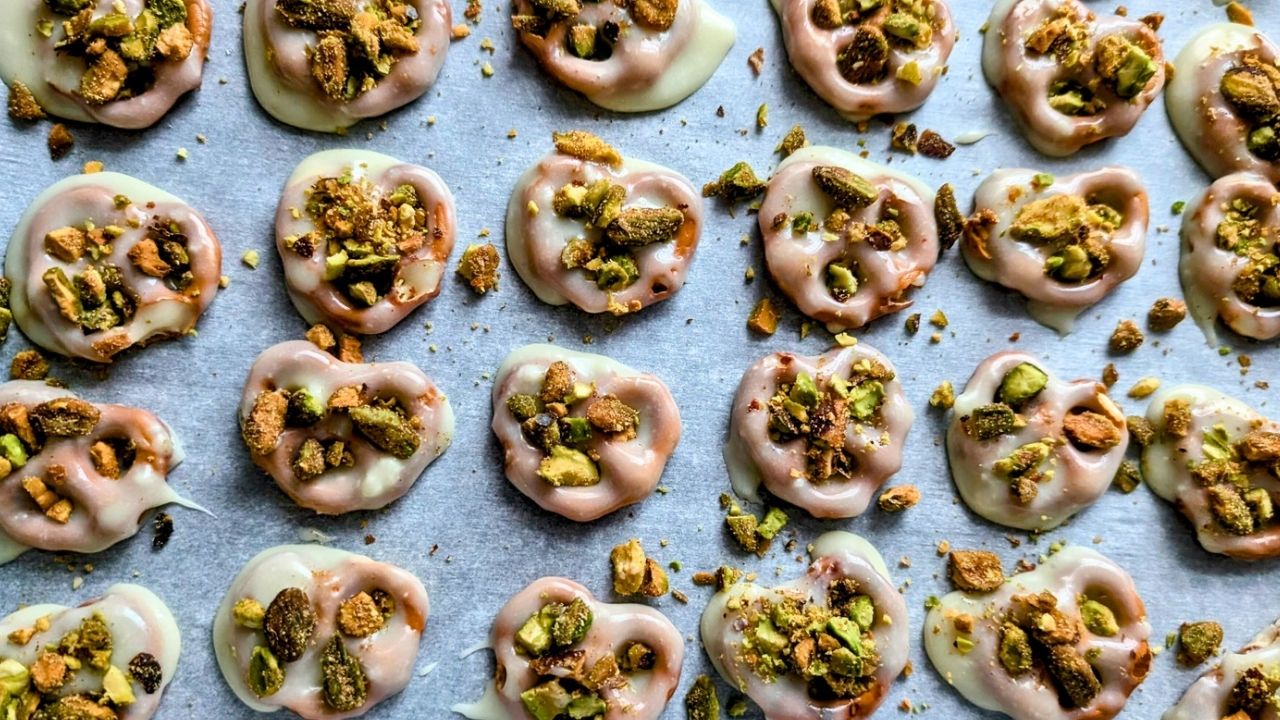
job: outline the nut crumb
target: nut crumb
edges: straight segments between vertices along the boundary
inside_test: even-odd
[[[759,76],[762,72],[765,56],[765,51],[763,47],[759,47],[749,55],[747,62],[754,75]]]
[[[1126,354],[1132,352],[1142,345],[1146,337],[1133,321],[1126,319],[1119,321],[1109,340],[1109,345],[1112,352]]]
[[[47,145],[50,153],[50,157],[54,160],[59,160],[69,153],[75,142],[74,138],[66,126],[61,123],[56,123],[51,127],[47,141]]]
[[[902,485],[889,488],[881,494],[878,500],[878,505],[882,511],[894,513],[904,511],[918,504],[921,498],[921,491],[914,485]]]

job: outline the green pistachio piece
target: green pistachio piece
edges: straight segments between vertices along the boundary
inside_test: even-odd
[[[17,660],[9,658],[0,661],[0,701],[10,697],[19,697],[27,688],[30,682],[30,674],[25,665]]]
[[[1010,675],[1016,677],[1025,673],[1032,668],[1032,650],[1027,633],[1013,623],[1006,623],[1002,626],[998,656],[1001,664]]]
[[[42,278],[61,315],[68,320],[78,323],[82,315],[83,309],[74,287],[61,268],[55,267],[45,271]]]
[[[1098,43],[1095,55],[1095,66],[1099,74],[1112,85],[1120,97],[1130,99],[1142,92],[1158,68],[1151,56],[1140,46],[1119,33],[1103,37]]]
[[[849,267],[840,263],[832,263],[827,266],[827,284],[832,290],[839,291],[851,296],[858,291],[859,285],[857,278]]]
[[[882,403],[885,397],[885,390],[883,384],[876,380],[868,380],[857,385],[849,390],[847,396],[850,402],[848,406],[850,414],[856,419],[865,420],[873,416]]]
[[[813,214],[807,211],[803,211],[796,214],[791,221],[791,229],[794,234],[805,234],[810,232],[817,227]]]
[[[530,656],[537,657],[549,651],[552,645],[551,629],[554,618],[548,613],[540,611],[529,617],[515,635],[515,642]]]
[[[259,698],[266,697],[274,694],[283,686],[285,678],[285,671],[274,654],[267,647],[255,646],[252,652],[246,679],[249,689]]]
[[[363,706],[367,700],[368,686],[364,671],[357,657],[349,652],[340,636],[334,635],[326,646],[321,657],[321,665],[323,681],[323,696],[326,703],[330,708],[342,712],[354,711]]]
[[[580,217],[585,214],[588,191],[586,186],[569,183],[561,187],[553,197],[552,207],[554,212],[558,215],[569,217]]]
[[[0,437],[0,454],[15,468],[23,467],[28,462],[28,455],[20,439],[15,434],[5,434]]]
[[[349,416],[359,432],[380,449],[400,459],[406,459],[415,454],[422,440],[409,420],[397,412],[388,408],[368,406],[359,406],[349,410]]]
[[[622,204],[626,197],[626,191],[622,186],[613,184],[604,178],[593,183],[588,189],[584,199],[587,216],[593,226],[599,228],[605,228],[622,212]]]
[[[619,255],[606,260],[596,271],[596,284],[602,290],[609,292],[617,292],[625,289],[635,283],[639,276],[639,271],[632,258],[625,255]]]
[[[702,192],[705,197],[717,196],[727,201],[747,200],[755,197],[764,191],[766,183],[761,181],[747,162],[738,162],[721,174],[717,181],[704,185]]]
[[[781,653],[788,647],[789,643],[787,636],[777,630],[770,618],[761,615],[756,622],[753,635],[755,646],[765,653],[774,654]]]
[[[328,282],[334,281],[341,277],[345,271],[349,258],[347,251],[342,249],[336,253],[326,256],[325,261],[324,280]]]
[[[186,23],[188,18],[185,0],[147,0],[147,10],[154,16],[160,28],[166,28],[177,23]],[[309,0],[315,5],[340,5],[345,2],[349,4],[351,0]]]
[[[834,200],[839,207],[849,209],[863,208],[872,204],[879,196],[879,190],[864,178],[845,168],[837,166],[815,166],[811,172],[814,180],[821,190]]]
[[[527,713],[535,720],[556,720],[569,706],[573,699],[567,690],[556,680],[551,680],[524,691],[520,695],[521,701]]]
[[[1083,246],[1076,244],[1067,246],[1048,257],[1045,262],[1045,273],[1056,279],[1068,282],[1081,282],[1088,279],[1093,273],[1093,265],[1087,252]]]
[[[1012,408],[1002,403],[995,403],[977,407],[972,411],[966,428],[970,435],[981,441],[989,440],[1011,432],[1017,425],[1017,418]]]
[[[859,656],[864,652],[863,640],[860,627],[849,618],[836,616],[831,618],[827,621],[827,631],[833,635],[846,647]]]
[[[781,530],[787,524],[789,519],[785,512],[777,508],[769,508],[764,517],[759,523],[756,529],[756,533],[762,538],[766,540],[772,540]]]
[[[154,52],[155,42],[161,28],[155,15],[149,10],[144,9],[134,21],[134,27],[132,33],[121,40],[119,47],[121,55],[127,60],[141,64],[148,64]],[[129,204],[126,197],[125,208]]]
[[[1075,238],[1086,223],[1086,204],[1082,197],[1071,195],[1059,194],[1033,200],[1020,209],[1009,231],[1016,238],[1022,241],[1048,243]]]
[[[1007,456],[995,462],[992,468],[994,473],[999,477],[1008,478],[1020,477],[1035,469],[1048,458],[1053,449],[1052,444],[1044,442],[1036,442],[1022,445]]]
[[[1223,74],[1219,88],[1225,99],[1244,114],[1259,118],[1267,118],[1280,113],[1280,99],[1277,95],[1276,87],[1266,72],[1260,68],[1246,65],[1232,68]]]
[[[303,427],[313,425],[323,419],[327,413],[325,404],[303,387],[290,393],[286,413],[286,419],[289,424]]]
[[[508,410],[518,421],[523,422],[537,415],[538,411],[538,404],[535,396],[528,394],[515,394],[508,398],[507,405]]]
[[[814,379],[806,372],[800,371],[793,382],[789,395],[790,400],[806,408],[814,408],[821,399],[821,393]]]
[[[54,13],[67,16],[72,16],[89,7],[94,4],[94,0],[45,0],[45,5]]]
[[[909,13],[903,12],[894,12],[887,16],[883,22],[882,29],[886,34],[907,42],[917,47],[925,47],[932,41],[932,27],[927,23]]]
[[[1086,600],[1079,607],[1083,623],[1088,630],[1095,635],[1106,637],[1113,637],[1120,631],[1114,614],[1110,608],[1095,600]]]
[[[250,629],[261,629],[265,616],[265,608],[255,599],[246,597],[236,602],[233,608],[233,618],[237,625]]]
[[[358,303],[366,307],[371,307],[379,301],[379,295],[374,285],[368,281],[359,281],[348,286],[347,293],[350,297]],[[349,265],[354,261],[349,261]]]
[[[686,695],[684,700],[687,720],[719,720],[720,716],[719,701],[712,678],[704,674],[698,676]]]
[[[726,517],[726,524],[735,540],[746,552],[757,552],[760,548],[760,540],[756,533],[759,521],[753,514],[742,514],[740,515],[730,515]]]
[[[852,620],[864,631],[869,631],[874,623],[875,608],[872,600],[869,596],[863,595],[858,595],[852,601],[847,610],[848,617]]]
[[[537,472],[539,477],[554,487],[579,487],[594,486],[600,482],[599,470],[595,463],[583,452],[561,445],[552,447],[548,456],[541,461]]]
[[[357,13],[356,0],[277,0],[276,9],[291,27],[318,31],[325,30],[346,30]]]
[[[570,29],[567,35],[568,46],[570,53],[579,58],[590,58],[595,54],[597,30],[596,26],[585,24],[575,24]]]
[[[567,709],[568,716],[572,720],[584,720],[604,716],[608,709],[607,703],[597,695],[585,695],[574,698],[570,703]]]
[[[1048,377],[1045,372],[1033,364],[1024,362],[1016,366],[1004,375],[996,399],[1012,407],[1020,407],[1038,395],[1047,385]]]
[[[103,676],[102,683],[105,696],[112,704],[118,707],[127,705],[135,702],[136,698],[129,680],[123,671],[114,665],[110,665]]]
[[[133,24],[130,17],[122,13],[113,12],[93,20],[90,24],[88,31],[92,35],[105,37],[116,38],[127,36],[133,32]]]
[[[606,237],[613,243],[626,247],[641,247],[652,244],[671,241],[683,225],[685,217],[681,211],[675,208],[660,207],[662,208],[630,208],[619,213],[608,225],[605,232]]]
[[[551,627],[551,634],[553,642],[557,648],[567,648],[579,642],[585,637],[593,622],[593,614],[589,606],[580,597],[575,597],[554,620]]]
[[[1262,159],[1272,161],[1280,158],[1280,139],[1274,126],[1263,126],[1255,129],[1249,133],[1247,140],[1247,146],[1250,151]]]
[[[387,199],[389,204],[395,207],[406,205],[416,208],[421,204],[419,198],[416,188],[411,184],[400,184]]]
[[[590,441],[593,435],[590,423],[585,417],[566,417],[561,419],[561,438],[563,443],[569,445],[579,445]]]

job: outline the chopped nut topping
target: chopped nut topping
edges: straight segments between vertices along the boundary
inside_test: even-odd
[[[90,458],[93,466],[100,475],[112,479],[119,479],[122,470],[119,458],[114,447],[109,443],[102,441],[97,441],[90,448]]]
[[[370,594],[363,591],[341,602],[338,611],[338,625],[343,634],[355,638],[363,638],[373,634],[384,627],[386,620],[381,609]]]
[[[482,295],[487,292],[498,288],[499,272],[500,261],[498,252],[494,244],[471,244],[464,252],[459,263],[458,274],[468,281],[469,287],[475,292]]]
[[[717,180],[703,185],[702,192],[703,197],[718,197],[728,202],[733,202],[752,199],[763,193],[766,186],[765,182],[759,179],[748,163],[744,162],[738,162],[721,174]]]
[[[952,186],[948,182],[940,187],[936,196],[934,211],[939,231],[939,237],[943,251],[948,250],[959,240],[963,237],[966,218],[959,210]]]
[[[322,324],[317,324],[308,329],[305,335],[306,339],[320,349],[326,351],[330,351],[336,346],[337,342],[332,331],[326,326]]]
[[[666,31],[672,26],[678,9],[678,0],[628,0],[631,14],[639,25],[658,31]]]
[[[1064,434],[1074,444],[1083,448],[1093,450],[1105,450],[1117,446],[1123,438],[1121,430],[1107,416],[1092,411],[1070,412],[1064,417],[1063,426]]]
[[[78,398],[64,397],[47,401],[38,405],[30,411],[30,417],[34,426],[49,437],[75,437],[88,435],[98,423],[101,413],[94,405]]]
[[[1004,583],[1004,575],[1000,559],[996,554],[986,551],[967,551],[956,550],[949,552],[948,575],[953,585],[960,590],[970,592],[992,592]]]
[[[1177,653],[1178,662],[1185,667],[1193,667],[1203,663],[1218,652],[1223,638],[1223,628],[1219,623],[1212,621],[1200,621],[1202,622],[1184,623],[1180,626],[1178,637],[1179,646]]]
[[[628,435],[633,435],[639,422],[639,415],[637,411],[624,403],[615,395],[609,394],[600,398],[589,405],[587,411],[587,420],[598,430],[608,433],[620,433]]]
[[[263,631],[268,646],[274,655],[285,662],[292,662],[300,658],[310,644],[316,627],[316,615],[312,608],[310,599],[304,591],[298,588],[292,587],[281,590],[269,604],[263,619]]]
[[[40,654],[30,668],[30,674],[31,680],[36,689],[42,693],[52,693],[59,689],[68,679],[69,674],[67,664],[62,656],[54,652],[45,651]]]
[[[27,86],[19,81],[12,80],[9,82],[8,109],[9,115],[15,119],[33,121],[45,118],[46,114]]]
[[[621,167],[623,159],[620,153],[601,138],[589,132],[580,130],[576,130],[562,133],[553,132],[553,141],[557,151],[570,156],[589,162],[598,162],[614,168]]]
[[[252,411],[244,423],[242,431],[243,438],[253,453],[261,455],[268,454],[274,450],[285,427],[285,418],[288,406],[288,399],[284,392],[277,390],[260,392],[255,401]]]

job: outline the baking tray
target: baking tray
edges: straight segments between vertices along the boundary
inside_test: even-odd
[[[973,277],[953,250],[912,298],[927,322],[914,338],[903,331],[903,312],[855,334],[894,360],[917,416],[896,483],[916,483],[925,495],[919,507],[895,516],[872,510],[855,520],[823,523],[794,512],[785,536],[800,541],[791,555],[780,544],[763,560],[740,553],[724,533],[717,495],[730,489],[721,454],[731,399],[741,372],[759,356],[782,349],[818,354],[832,342],[820,328],[802,338],[801,319],[785,302],[782,327],[769,339],[750,335],[743,320],[758,296],[777,294],[766,279],[754,216],[709,203],[702,243],[685,288],[674,298],[621,321],[541,304],[506,265],[500,291],[478,299],[450,273],[440,296],[384,336],[366,341],[367,359],[416,362],[448,393],[459,419],[453,446],[403,499],[384,510],[327,519],[296,507],[250,464],[234,416],[248,367],[259,352],[306,329],[286,297],[271,228],[277,197],[294,164],[313,151],[348,146],[384,152],[437,169],[455,192],[460,221],[453,259],[486,231],[500,247],[506,199],[518,174],[549,149],[551,130],[590,128],[631,156],[664,163],[702,184],[739,159],[767,174],[780,136],[800,122],[812,143],[867,149],[880,162],[890,157],[886,124],[861,134],[810,92],[787,65],[775,16],[764,0],[709,0],[738,21],[738,42],[711,81],[688,101],[663,112],[626,116],[603,111],[549,80],[514,40],[505,3],[489,0],[471,37],[453,44],[439,81],[421,101],[340,137],[299,132],[272,121],[253,100],[241,62],[239,2],[213,0],[216,27],[202,91],[182,101],[157,127],[141,134],[73,124],[77,145],[68,158],[51,163],[43,144],[49,124],[0,123],[0,235],[6,236],[38,190],[94,159],[172,191],[202,210],[221,237],[231,286],[220,294],[192,337],[130,353],[104,372],[57,359],[52,373],[90,400],[138,404],[170,422],[186,447],[188,459],[169,477],[180,492],[212,510],[213,517],[172,507],[177,529],[165,550],[152,551],[149,529],[104,553],[77,558],[74,573],[45,552],[31,552],[0,570],[0,609],[31,602],[78,603],[116,582],[142,582],[168,602],[183,629],[181,665],[157,717],[252,717],[220,679],[209,632],[216,605],[239,568],[259,550],[320,532],[336,546],[407,567],[425,581],[433,606],[415,677],[403,693],[373,710],[372,717],[448,718],[450,704],[479,697],[493,668],[490,656],[460,654],[486,639],[491,617],[511,594],[541,575],[566,575],[608,599],[610,547],[635,536],[662,562],[681,561],[671,586],[689,595],[687,606],[668,596],[654,602],[689,639],[681,687],[664,718],[683,718],[682,695],[698,673],[712,672],[697,639],[698,618],[710,591],[691,585],[691,574],[729,562],[757,572],[764,582],[798,575],[804,546],[824,530],[845,529],[867,536],[886,557],[911,609],[914,673],[894,684],[878,716],[895,718],[904,699],[940,718],[986,718],[946,686],[929,665],[918,643],[925,597],[948,590],[936,544],[995,550],[1010,568],[1019,557],[1033,560],[1057,540],[1096,547],[1132,572],[1150,611],[1155,646],[1184,620],[1215,618],[1225,625],[1227,647],[1238,646],[1275,618],[1276,562],[1248,565],[1204,553],[1177,512],[1143,488],[1128,496],[1112,491],[1068,524],[1035,540],[982,521],[957,501],[941,441],[945,420],[926,406],[930,391],[945,378],[961,387],[976,364],[1021,333],[1015,347],[1038,353],[1063,377],[1096,377],[1112,359],[1119,369],[1121,391],[1143,376],[1213,385],[1270,412],[1274,404],[1254,380],[1280,381],[1280,350],[1224,335],[1231,353],[1221,356],[1188,320],[1127,357],[1109,358],[1106,340],[1119,317],[1140,318],[1157,296],[1179,296],[1176,200],[1190,200],[1210,182],[1176,141],[1158,101],[1130,135],[1060,161],[1041,157],[1023,141],[979,71],[980,29],[990,6],[986,0],[951,0],[962,33],[949,70],[929,102],[908,119],[952,138],[978,130],[995,133],[943,162],[894,154],[891,161],[935,185],[953,182],[964,207],[983,175],[997,166],[1029,166],[1060,174],[1112,163],[1129,164],[1145,177],[1151,194],[1152,220],[1146,259],[1139,274],[1082,317],[1065,339],[1029,320],[1020,299]],[[664,378],[681,406],[685,433],[661,483],[668,491],[592,524],[576,525],[540,510],[505,482],[499,447],[490,432],[490,378],[509,349],[550,338],[569,348],[604,353]],[[1130,14],[1166,13],[1162,35],[1171,58],[1195,30],[1224,16],[1209,0],[1131,0]],[[1180,669],[1166,653],[1121,716],[1155,719],[1199,673]],[[1259,1],[1253,8],[1258,26],[1280,36],[1280,5]],[[927,317],[941,307],[951,322],[933,345]],[[0,352],[2,363],[28,344],[15,330]],[[758,78],[748,67],[747,56],[762,46],[766,60]],[[756,131],[756,108],[769,103],[769,127]],[[239,260],[251,248],[263,258],[255,271]],[[1116,393],[1130,414],[1144,405]],[[1252,356],[1252,369],[1242,376],[1239,354]],[[1113,4],[1092,2],[1095,12],[1111,12]]]

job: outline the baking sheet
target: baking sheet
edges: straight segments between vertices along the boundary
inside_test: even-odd
[[[765,340],[747,333],[743,319],[756,298],[769,293],[753,216],[709,205],[702,242],[685,288],[672,299],[619,322],[540,304],[506,265],[499,293],[477,299],[451,273],[440,296],[389,333],[366,341],[367,359],[416,362],[448,393],[459,419],[453,446],[403,499],[384,510],[326,519],[295,507],[251,463],[238,435],[235,411],[247,369],[261,349],[300,336],[306,327],[287,300],[271,230],[280,188],[298,160],[318,150],[349,146],[384,152],[437,169],[456,194],[460,224],[454,257],[486,230],[500,247],[505,204],[518,173],[549,149],[550,131],[581,127],[603,135],[628,155],[667,164],[701,184],[742,158],[764,175],[775,164],[774,145],[793,123],[802,123],[812,143],[854,148],[864,139],[873,159],[888,158],[888,126],[876,123],[864,137],[811,93],[786,64],[775,17],[764,0],[709,0],[738,21],[739,42],[711,81],[689,100],[664,112],[625,117],[602,111],[552,82],[513,40],[503,3],[490,0],[470,38],[454,43],[439,81],[424,99],[382,120],[360,124],[345,138],[299,132],[274,122],[255,104],[241,61],[238,1],[215,0],[215,33],[203,88],[145,134],[73,124],[77,146],[68,158],[52,164],[43,145],[48,126],[0,121],[0,234],[7,235],[38,190],[93,159],[171,190],[203,211],[220,236],[231,281],[199,324],[199,336],[131,353],[105,372],[56,360],[53,373],[89,399],[137,404],[157,412],[174,427],[189,453],[170,481],[215,516],[170,507],[177,529],[167,549],[152,552],[150,529],[104,553],[75,559],[95,570],[70,572],[46,553],[31,552],[0,571],[0,609],[32,602],[77,603],[120,581],[144,583],[169,603],[183,630],[181,666],[157,717],[253,717],[222,682],[212,651],[210,627],[217,603],[239,568],[258,551],[316,529],[332,538],[332,545],[404,566],[422,577],[434,605],[414,678],[402,694],[376,708],[372,717],[446,718],[450,704],[479,697],[493,664],[483,652],[460,660],[461,652],[486,638],[491,617],[510,595],[538,576],[564,574],[609,599],[608,549],[633,536],[662,562],[681,561],[671,586],[689,594],[688,606],[667,596],[655,603],[689,638],[683,680],[664,718],[684,718],[680,697],[698,673],[713,672],[696,639],[698,617],[710,592],[689,582],[693,572],[729,562],[784,581],[805,568],[779,544],[764,560],[741,554],[724,534],[717,495],[730,489],[720,453],[731,399],[741,372],[760,355],[784,349],[816,354],[830,345],[830,336],[818,329],[802,340],[798,315],[787,305],[779,333]],[[1096,547],[1132,572],[1150,611],[1155,646],[1182,621],[1215,617],[1225,625],[1227,648],[1238,646],[1275,618],[1276,562],[1248,565],[1205,554],[1178,513],[1143,488],[1129,496],[1113,491],[1067,525],[1034,541],[981,520],[958,502],[946,469],[942,418],[925,401],[941,379],[962,386],[980,359],[1008,346],[1011,333],[1064,377],[1095,377],[1111,358],[1120,370],[1117,398],[1131,414],[1144,407],[1121,392],[1148,374],[1169,383],[1203,382],[1273,411],[1257,380],[1280,382],[1280,350],[1225,336],[1232,353],[1219,356],[1189,320],[1127,357],[1108,358],[1107,338],[1119,317],[1141,318],[1155,297],[1178,296],[1175,200],[1189,200],[1209,182],[1175,140],[1159,101],[1130,136],[1058,161],[1040,157],[1020,138],[979,70],[980,29],[990,2],[951,0],[963,36],[931,101],[909,119],[952,138],[972,130],[996,133],[943,162],[895,155],[892,161],[935,185],[953,182],[963,207],[986,172],[1004,164],[1064,173],[1111,163],[1128,163],[1144,176],[1151,192],[1152,226],[1144,267],[1061,338],[1030,320],[1019,299],[974,278],[953,250],[913,298],[927,321],[915,338],[903,333],[903,312],[855,334],[894,360],[918,418],[907,441],[904,469],[891,483],[916,483],[925,495],[918,508],[893,516],[874,510],[853,521],[819,522],[795,512],[785,535],[805,544],[827,529],[845,529],[865,535],[883,552],[911,608],[914,674],[895,683],[878,716],[894,717],[904,699],[936,718],[987,718],[950,690],[929,665],[919,644],[924,599],[948,590],[936,542],[998,551],[1008,568],[1059,540]],[[665,493],[589,525],[575,525],[540,510],[506,483],[489,425],[490,377],[510,348],[551,338],[569,348],[604,353],[664,378],[684,413],[684,438],[665,471]],[[1178,668],[1170,653],[1162,655],[1121,716],[1155,719],[1199,673]],[[1195,30],[1224,16],[1209,0],[1128,2],[1134,17],[1159,9],[1168,16],[1161,33],[1171,58]],[[1258,2],[1253,9],[1259,26],[1280,36],[1280,4]],[[940,343],[930,344],[927,318],[938,307],[951,319]],[[15,330],[0,353],[3,364],[27,344]],[[759,46],[766,49],[762,76],[750,72],[746,57]],[[769,128],[753,128],[759,103],[770,103]],[[256,271],[239,262],[250,248],[263,256]],[[1253,368],[1242,376],[1237,354],[1250,354]],[[491,56],[480,47],[487,36],[497,48]]]

